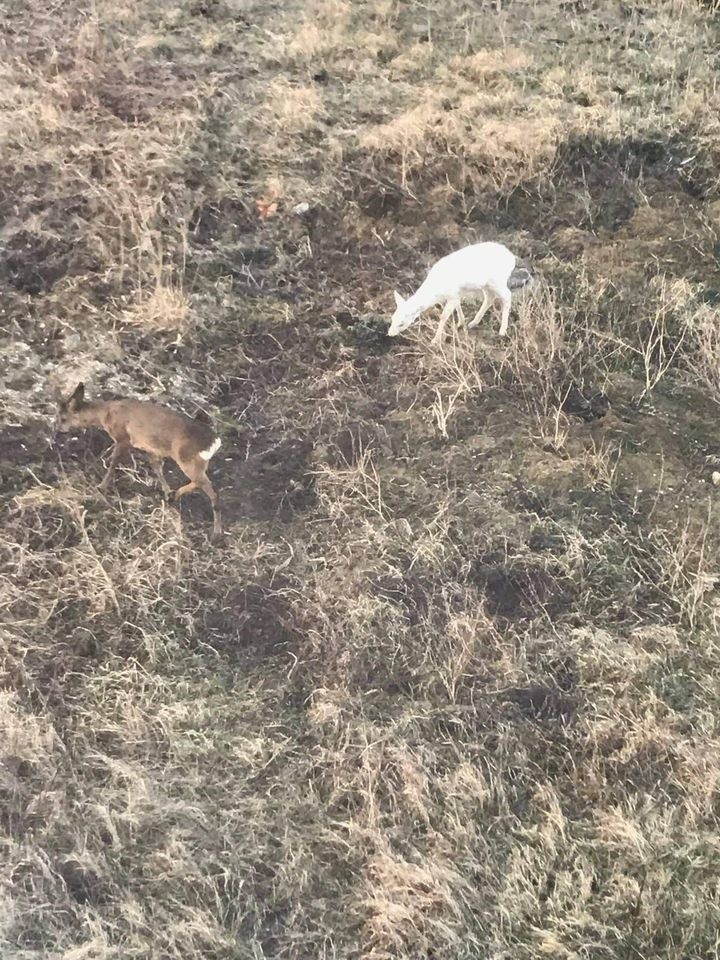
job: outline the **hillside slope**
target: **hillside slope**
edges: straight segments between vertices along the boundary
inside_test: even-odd
[[[5,364],[0,393],[2,691],[0,695],[1,954],[9,960],[351,960],[709,959],[718,956],[720,774],[717,519],[720,267],[718,12],[703,2],[373,0],[112,2],[4,3],[0,141],[0,327]],[[142,457],[120,471],[107,499],[98,492],[105,436],[52,434],[54,394],[82,378],[88,393],[148,396],[213,420],[224,442],[210,469],[223,499],[227,533],[222,548],[209,546],[209,509],[201,496],[166,506]],[[437,256],[476,239],[500,239],[534,268],[538,284],[514,309],[507,343],[492,312],[475,336],[456,330],[438,352],[431,315],[398,340],[384,337],[395,288],[409,294]]]

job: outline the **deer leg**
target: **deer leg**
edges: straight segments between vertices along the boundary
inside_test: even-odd
[[[171,494],[171,489],[164,475],[163,468],[163,458],[152,454],[149,459],[150,465],[157,477],[164,495],[167,500]]]
[[[213,529],[212,538],[216,541],[220,539],[223,533],[222,522],[219,498],[207,476],[203,476],[202,480],[198,482],[198,488],[203,490],[203,491],[209,499],[213,510]]]
[[[479,323],[491,305],[493,301],[484,288],[483,293],[483,303],[473,319],[468,326],[468,330],[474,329]]]
[[[182,498],[182,497],[198,488],[199,485],[193,480],[173,491],[172,490],[170,495],[172,500],[176,502]]]
[[[206,474],[207,463],[203,461],[199,464],[195,463],[179,464],[188,477],[190,481],[175,491],[172,498],[177,502],[180,498],[197,489],[202,490],[210,501],[213,512],[213,539],[218,540],[223,533],[219,498]]]
[[[451,314],[459,305],[459,301],[453,300],[449,300],[446,304],[441,313],[437,331],[431,342],[435,346],[439,345],[442,340],[447,320]]]
[[[498,291],[498,298],[502,304],[501,327],[500,325],[499,335],[503,338],[507,333],[509,317],[512,299],[510,289],[506,287],[503,291]]]
[[[116,442],[113,447],[108,468],[104,477],[98,487],[99,491],[106,492],[109,488],[111,483],[115,468],[119,460],[127,453],[128,447]]]

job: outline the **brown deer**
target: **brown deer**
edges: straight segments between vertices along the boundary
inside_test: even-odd
[[[107,471],[98,489],[108,491],[117,462],[133,447],[148,454],[151,466],[158,478],[166,498],[177,500],[196,489],[202,490],[209,498],[213,509],[213,539],[219,539],[222,534],[221,514],[218,497],[206,474],[209,461],[220,447],[220,440],[214,436],[210,427],[170,408],[155,403],[126,399],[103,401],[86,401],[84,397],[84,384],[80,383],[68,398],[59,401],[56,422],[57,430],[69,430],[91,426],[103,429],[114,442]],[[173,492],[169,486],[163,472],[163,461],[170,457],[188,477],[189,482]]]

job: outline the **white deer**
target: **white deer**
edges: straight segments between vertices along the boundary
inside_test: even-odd
[[[511,290],[508,282],[516,266],[516,258],[504,245],[494,242],[485,242],[468,246],[442,258],[430,269],[424,282],[410,298],[404,299],[395,291],[396,308],[388,330],[388,336],[396,336],[414,323],[422,313],[437,304],[444,304],[437,331],[431,343],[438,345],[442,339],[447,320],[455,310],[461,321],[466,322],[461,305],[461,300],[482,293],[483,302],[467,329],[474,329],[495,300],[503,304],[499,336],[506,336],[511,305]],[[528,278],[513,286],[523,286],[531,280],[529,271],[522,269]]]

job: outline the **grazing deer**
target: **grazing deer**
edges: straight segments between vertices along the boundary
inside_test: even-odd
[[[443,304],[439,325],[432,342],[436,345],[442,340],[446,322],[453,311],[457,312],[461,321],[465,322],[460,300],[482,293],[484,301],[467,329],[475,328],[494,301],[499,300],[502,305],[500,336],[506,335],[511,304],[511,290],[509,282],[516,265],[516,257],[503,245],[492,241],[465,247],[442,258],[431,268],[422,284],[410,298],[404,299],[395,291],[396,309],[391,319],[388,336],[396,336],[414,323],[422,313],[437,304]],[[529,271],[522,269],[519,273],[527,274],[527,278],[512,284],[516,289],[523,286],[531,280]]]
[[[92,426],[102,428],[114,442],[107,471],[98,489],[105,491],[109,488],[117,462],[132,448],[146,452],[166,498],[177,500],[196,489],[202,490],[209,498],[213,509],[213,539],[219,539],[222,534],[221,516],[218,497],[206,474],[209,461],[220,447],[220,440],[214,437],[210,427],[170,408],[155,403],[126,399],[103,401],[85,401],[84,396],[84,384],[80,383],[68,398],[59,402],[56,424],[58,430],[69,430]],[[163,461],[170,457],[188,477],[189,482],[175,491],[171,491],[163,472]]]

